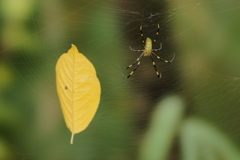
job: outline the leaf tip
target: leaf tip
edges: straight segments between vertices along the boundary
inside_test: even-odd
[[[79,52],[77,48],[74,44],[71,44],[72,47],[71,47],[69,51],[71,50],[72,51],[77,51],[77,54]]]

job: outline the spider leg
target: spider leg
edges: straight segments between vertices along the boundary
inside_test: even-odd
[[[158,51],[162,49],[162,43],[160,43],[160,48],[158,49],[152,49],[152,51]]]
[[[152,56],[151,54],[150,58],[151,56],[152,63],[155,69],[157,77],[160,78],[161,78],[161,72],[159,75],[159,73],[156,66]]]
[[[175,52],[174,55],[171,61],[170,61],[163,59],[157,55],[153,52],[151,53],[156,56],[158,59],[166,63],[172,63],[172,61],[173,61],[175,57]]]
[[[142,29],[142,25],[140,25],[140,35],[142,39],[142,43],[145,45],[144,35],[143,34]]]
[[[137,63],[136,67],[134,68],[126,78],[130,78],[131,75],[134,74],[135,70],[136,71],[140,64],[144,54],[142,53],[136,61],[132,64],[125,68],[126,69],[130,68],[131,67]]]
[[[133,63],[127,67],[124,69],[126,69],[130,68],[134,65],[139,61],[140,61],[143,55],[144,54],[141,54],[134,63]]]
[[[157,40],[157,39],[159,32],[160,28],[160,24],[158,24],[158,27],[155,38],[154,38],[153,42],[154,44]]]
[[[132,50],[131,51],[141,52],[142,51],[143,52],[145,50],[135,50],[131,48],[131,46],[128,47]]]

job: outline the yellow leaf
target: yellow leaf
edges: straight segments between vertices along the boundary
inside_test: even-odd
[[[64,116],[65,122],[67,126],[72,133],[70,143],[73,144],[74,134],[78,133],[84,130],[89,124],[92,120],[97,110],[100,100],[100,96],[101,92],[100,83],[96,75],[95,69],[91,62],[82,54],[80,53],[75,45],[72,45],[71,49],[66,53],[63,54],[59,59],[56,66],[56,74],[57,90],[61,105],[62,111]]]

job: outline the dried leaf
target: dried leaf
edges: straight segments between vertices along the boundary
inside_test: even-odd
[[[100,100],[100,96],[101,92],[100,83],[96,75],[95,69],[91,62],[82,54],[80,53],[75,45],[72,45],[71,49],[66,53],[61,56],[58,61],[56,67],[56,72],[57,90],[61,105],[62,111],[64,116],[65,122],[67,126],[72,133],[70,143],[73,144],[74,134],[78,133],[84,130],[89,125],[93,118],[97,110]]]

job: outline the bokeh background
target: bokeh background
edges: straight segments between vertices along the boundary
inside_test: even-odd
[[[121,160],[125,159],[158,160],[240,160],[240,94],[239,90],[240,86],[240,44],[240,0],[218,0],[214,1],[204,0],[161,0],[131,0],[127,1],[109,0],[78,1],[70,0],[65,1],[59,0],[45,1],[25,0],[1,0],[0,5],[0,160]],[[95,66],[102,88],[101,102],[95,117],[87,129],[81,133],[75,135],[74,144],[69,143],[71,134],[65,125],[56,91],[55,74],[55,66],[59,57],[70,49],[71,44],[75,44],[78,48]],[[124,70],[123,68],[134,62],[141,53],[130,51],[129,46],[135,49],[143,49],[140,36],[139,27],[142,23],[144,36],[154,38],[158,22],[161,26],[157,42],[152,46],[157,49],[161,42],[163,47],[161,51],[155,52],[163,58],[169,60],[176,54],[173,64],[167,64],[155,59],[158,69],[162,74],[162,78],[158,80],[149,57],[144,57],[138,70],[129,79],[123,78],[130,73],[132,69]]]

